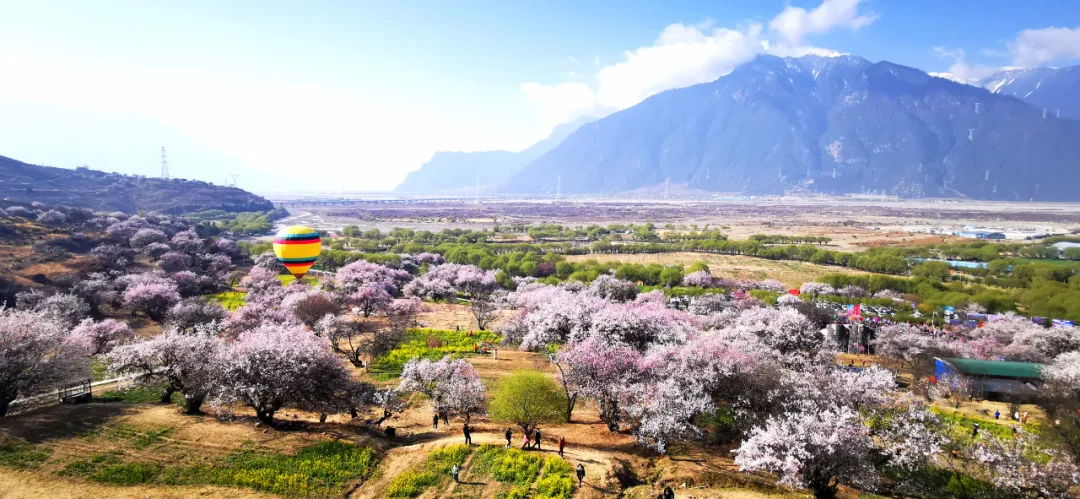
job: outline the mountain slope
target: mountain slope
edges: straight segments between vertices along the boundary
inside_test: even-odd
[[[395,192],[410,194],[421,193],[472,193],[476,185],[476,175],[480,174],[481,188],[488,189],[502,184],[523,167],[559,144],[569,135],[587,121],[583,119],[573,122],[557,126],[548,137],[520,152],[498,151],[466,152],[436,152],[431,159],[418,170],[409,173],[403,182],[395,188]]]
[[[996,94],[1013,96],[1026,101],[1040,108],[1046,108],[1048,117],[1058,115],[1080,120],[1080,65],[1066,68],[1035,68],[1003,70],[979,81],[979,85]]]
[[[1071,120],[1041,119],[1041,110],[1012,97],[1003,96],[887,62],[874,63],[852,56],[826,58],[811,56],[796,59],[761,56],[713,82],[656,94],[635,106],[584,126],[510,179],[506,191],[524,193],[554,193],[556,175],[562,175],[562,193],[613,193],[662,183],[669,177],[672,183],[709,191],[779,194],[797,187],[832,194],[877,192],[910,197],[967,197],[983,199],[1080,199],[1080,194],[1066,184],[1080,180],[1075,158],[1080,154],[1080,123]]]
[[[0,155],[0,198],[21,202],[39,201],[47,205],[64,205],[102,210],[135,213],[139,211],[181,214],[219,208],[228,212],[244,212],[267,211],[275,208],[271,202],[261,197],[237,188],[217,186],[205,182],[180,179],[167,180],[130,176],[81,168],[71,169],[31,165]]]

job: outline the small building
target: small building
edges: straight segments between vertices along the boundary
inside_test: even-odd
[[[1042,364],[1036,363],[956,358],[935,358],[935,376],[940,380],[949,375],[955,375],[965,377],[972,383],[972,395],[982,398],[992,395],[1030,395],[1041,381]]]
[[[1003,240],[1007,238],[1004,233],[999,232],[983,231],[977,230],[975,231],[966,231],[958,232],[955,234],[959,237],[978,239]]]

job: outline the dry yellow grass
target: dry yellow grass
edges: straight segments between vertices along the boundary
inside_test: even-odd
[[[713,276],[735,279],[777,279],[792,287],[798,287],[807,282],[812,282],[827,273],[866,274],[866,272],[841,267],[827,266],[804,262],[761,259],[747,256],[678,252],[679,253],[574,255],[566,257],[568,261],[579,262],[592,259],[602,262],[614,261],[618,262],[644,264],[656,263],[670,265],[688,265],[698,262],[706,262]]]

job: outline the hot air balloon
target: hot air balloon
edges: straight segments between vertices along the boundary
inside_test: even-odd
[[[317,231],[305,226],[289,226],[280,230],[275,236],[273,246],[276,257],[297,280],[301,280],[318,258],[321,250],[321,239]]]

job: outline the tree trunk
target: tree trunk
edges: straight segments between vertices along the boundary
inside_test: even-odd
[[[160,403],[165,404],[171,403],[171,399],[176,390],[172,387],[168,387],[163,390],[160,400]]]
[[[575,393],[568,397],[567,409],[566,414],[566,422],[569,423],[571,422],[571,418],[576,402],[577,394]]]
[[[201,407],[206,397],[206,393],[196,393],[192,394],[184,393],[184,405],[185,413],[190,415],[201,414]]]
[[[351,364],[358,368],[365,368],[364,364],[360,358],[360,353],[358,350],[354,350],[350,356],[349,354],[349,360]]]
[[[319,422],[321,423],[325,423],[328,416],[328,414],[324,412],[320,414]]]
[[[0,398],[0,417],[3,417],[7,415],[10,408],[10,405],[14,398],[3,397],[5,398]]]
[[[274,423],[274,414],[276,411],[272,409],[256,409],[256,414],[259,421],[273,427]]]

